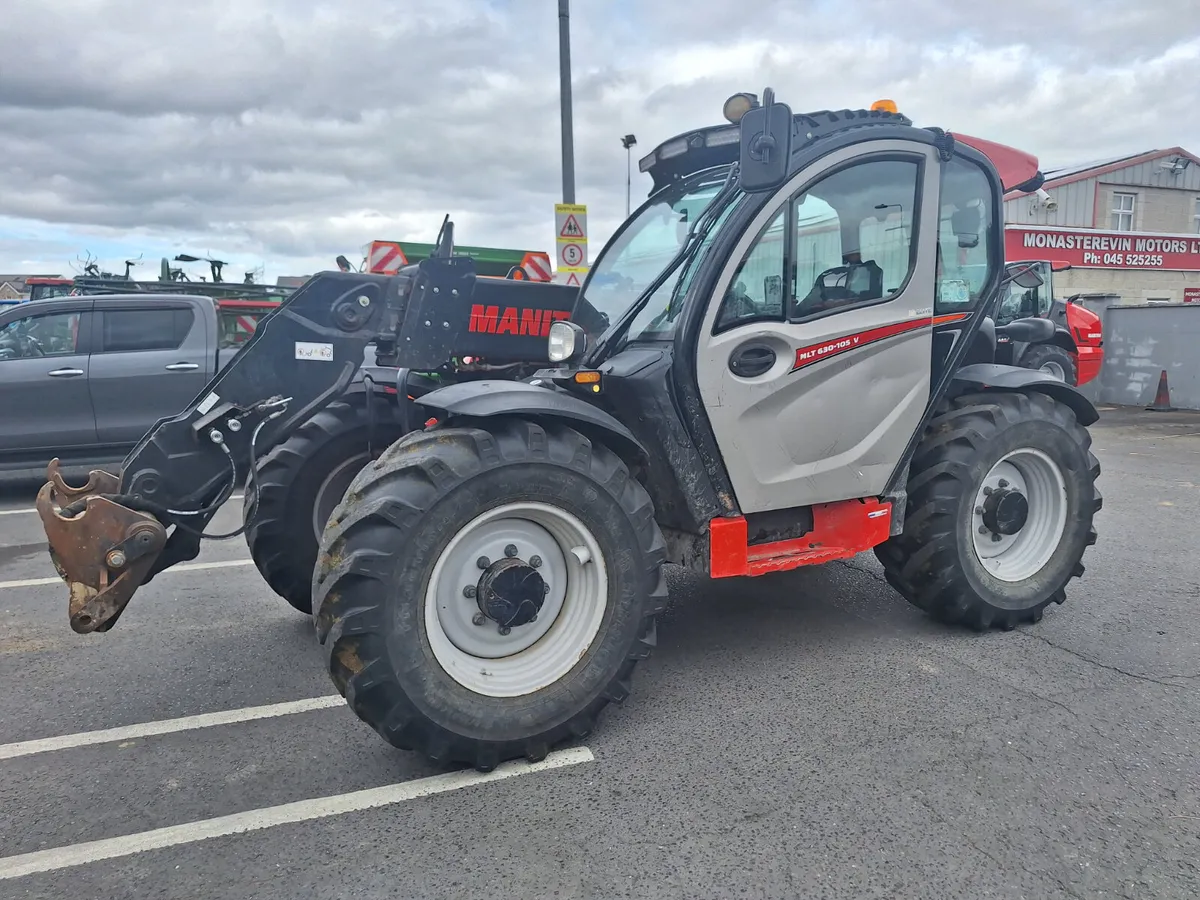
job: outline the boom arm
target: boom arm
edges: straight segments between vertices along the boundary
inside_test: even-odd
[[[455,357],[482,358],[491,370],[546,358],[548,328],[554,320],[567,317],[578,291],[565,285],[477,277],[470,257],[436,256],[391,276],[350,272],[324,272],[314,276],[258,324],[254,334],[224,370],[180,414],[159,420],[124,460],[120,476],[94,470],[85,486],[74,489],[62,480],[57,459],[51,462],[36,505],[49,541],[51,558],[70,589],[69,612],[71,627],[79,633],[109,630],[140,585],[171,565],[197,556],[202,537],[232,537],[241,532],[211,536],[203,531],[237,485],[244,482],[253,503],[255,462],[261,450],[273,445],[343,393],[362,364],[366,345],[375,342],[377,365],[426,373],[456,367]],[[447,227],[443,247],[450,248],[451,232]]]
[[[273,444],[343,393],[361,365],[366,344],[377,341],[381,362],[393,357],[413,281],[429,281],[429,273],[410,271],[394,276],[333,272],[319,273],[259,323],[251,340],[182,413],[159,421],[125,459],[120,476],[93,471],[86,486],[77,489],[64,484],[55,459],[48,468],[48,483],[40,490],[36,505],[49,539],[52,558],[70,589],[70,624],[77,633],[109,630],[139,586],[170,565],[196,557],[204,529],[238,484],[253,476],[255,456],[268,436]]]

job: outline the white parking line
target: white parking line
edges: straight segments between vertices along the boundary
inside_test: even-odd
[[[0,510],[0,516],[36,514],[36,508],[18,508],[20,509]],[[243,499],[243,494],[232,494],[226,502],[239,501]]]
[[[329,695],[260,706],[240,708],[190,716],[146,722],[133,725],[0,745],[0,760],[91,745],[114,742],[267,718],[277,717],[344,705],[345,701],[339,694]]]
[[[253,565],[253,560],[229,560],[200,563],[182,564],[164,570],[161,574],[175,573],[202,570]],[[0,582],[0,589],[38,586],[64,583],[58,576],[50,577],[17,580]]]
[[[538,763],[516,762],[502,764],[491,772],[461,771],[364,790],[289,803],[111,838],[0,858],[0,879],[12,879],[204,840],[381,807],[432,795],[591,761],[595,758],[587,747],[557,751]]]

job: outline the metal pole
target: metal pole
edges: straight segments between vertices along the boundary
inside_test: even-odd
[[[563,203],[575,204],[575,179],[574,175],[571,76],[569,22],[569,0],[559,0],[558,5],[559,33],[561,121]]]
[[[627,219],[630,215],[631,195],[631,149],[627,145],[627,168],[626,213]]]

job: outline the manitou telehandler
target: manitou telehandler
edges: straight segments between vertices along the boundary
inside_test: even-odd
[[[115,475],[94,473],[85,488],[68,488],[53,463],[37,503],[55,562],[69,586],[70,625],[79,633],[110,629],[139,585],[195,551],[201,531],[251,466],[265,429],[302,423],[340,396],[373,340],[383,364],[401,367],[398,386],[423,424],[359,471],[325,527],[313,582],[314,620],[333,682],[359,717],[397,747],[486,770],[511,757],[540,759],[555,745],[589,733],[604,706],[627,697],[634,668],[655,647],[655,623],[667,600],[664,563],[678,563],[717,578],[766,575],[874,550],[893,588],[931,617],[980,629],[1036,622],[1079,575],[1101,501],[1088,430],[1097,411],[1078,391],[1043,372],[993,364],[997,329],[990,315],[1009,283],[1037,284],[1029,267],[1005,266],[1001,209],[1004,189],[1034,190],[1042,181],[1035,157],[980,139],[919,126],[887,106],[796,115],[767,89],[762,99],[741,93],[725,104],[729,125],[698,129],[667,141],[642,161],[658,188],[601,251],[568,322],[513,318],[506,327],[548,348],[548,366],[525,380],[479,380],[411,393],[405,372],[433,369],[451,349],[465,353],[506,283],[474,278],[469,258],[433,257],[392,277],[322,272],[296,292],[186,411],[155,426]],[[1009,335],[1041,340],[1053,323],[1036,318],[1006,325]]]

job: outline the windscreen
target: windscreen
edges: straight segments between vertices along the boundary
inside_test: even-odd
[[[632,216],[625,226],[606,246],[592,269],[573,319],[594,338],[611,326],[640,296],[679,252],[692,225],[724,185],[729,166],[723,166],[696,175],[658,193]],[[687,265],[679,267],[659,288],[628,331],[628,339],[636,339],[652,331],[663,337],[672,329],[687,285],[707,248],[702,246]],[[706,244],[715,237],[723,218],[734,205],[731,196],[714,227],[709,230]]]

